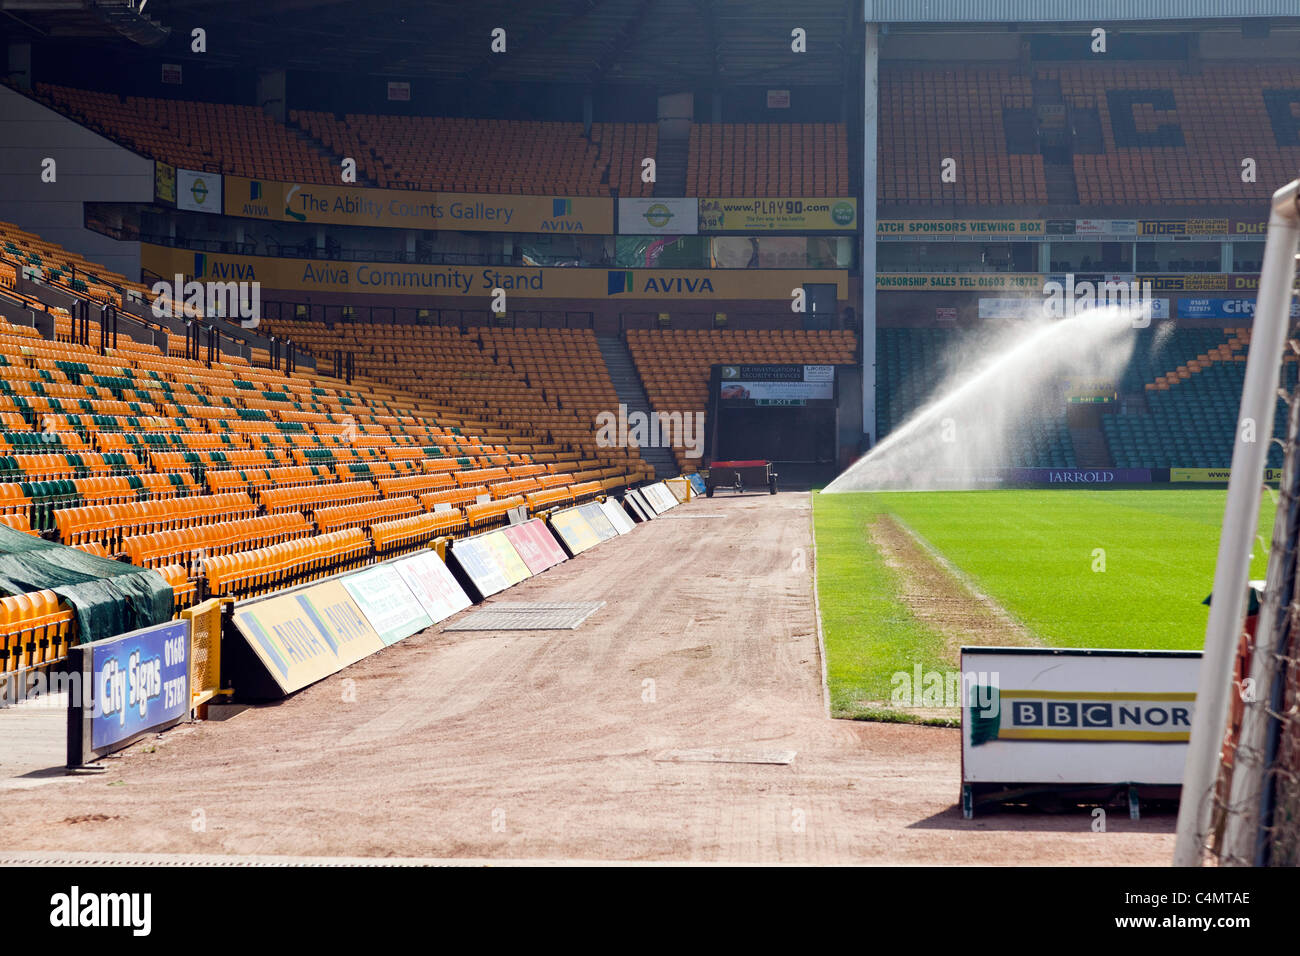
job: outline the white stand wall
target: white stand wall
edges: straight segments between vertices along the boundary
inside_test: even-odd
[[[116,241],[84,228],[83,204],[91,201],[152,203],[154,185],[153,162],[131,152],[62,115],[6,87],[0,86],[0,218],[78,253],[134,280],[140,276],[140,243]],[[42,182],[42,161],[48,156],[56,161],[56,182]]]

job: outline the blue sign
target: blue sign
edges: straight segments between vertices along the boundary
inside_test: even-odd
[[[705,483],[698,473],[693,473],[687,478],[693,490],[696,495],[706,495],[707,491]]]
[[[1183,297],[1178,300],[1178,318],[1252,319],[1253,319],[1257,300],[1250,298],[1220,296],[1209,296],[1205,297]],[[1300,318],[1300,302],[1292,302],[1290,312],[1291,318]]]
[[[87,645],[83,648],[89,656],[93,713],[91,717],[91,747],[98,752],[142,733],[185,717],[191,706],[189,655],[190,651],[189,624],[185,621],[173,621]]]

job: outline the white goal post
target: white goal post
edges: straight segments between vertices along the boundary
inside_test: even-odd
[[[1257,530],[1265,464],[1272,439],[1283,355],[1291,325],[1290,308],[1300,246],[1300,179],[1280,188],[1273,196],[1241,402],[1203,656],[1178,815],[1174,865],[1195,867],[1205,859],[1215,807],[1222,750],[1234,686],[1233,663],[1243,629],[1250,560]],[[1261,801],[1259,775],[1252,784],[1246,773],[1234,773],[1232,787],[1234,811],[1228,817],[1220,863],[1252,863]],[[1270,561],[1250,676],[1262,677],[1280,610],[1282,562]],[[1268,689],[1260,683],[1261,692],[1246,699],[1237,753],[1261,753],[1266,724],[1270,718]]]

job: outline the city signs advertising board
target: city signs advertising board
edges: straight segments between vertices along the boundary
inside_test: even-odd
[[[172,621],[72,648],[71,667],[82,675],[81,694],[74,694],[69,710],[68,767],[78,767],[98,756],[120,749],[141,736],[171,725],[188,716],[191,707],[190,682],[190,629],[188,620]]]

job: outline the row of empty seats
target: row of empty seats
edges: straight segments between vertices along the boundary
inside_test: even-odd
[[[441,326],[334,324],[274,319],[267,323],[272,334],[287,336],[324,359],[338,350],[354,351],[359,372],[411,395],[434,401],[451,412],[482,415],[502,426],[526,421],[539,434],[578,455],[594,469],[619,469],[628,476],[649,475],[653,472],[634,449],[600,447],[596,442],[594,421],[599,412],[617,409],[618,398],[591,330],[458,328]]]
[[[260,178],[324,183],[339,182],[339,167],[299,134],[254,106],[147,97],[121,97],[115,94],[40,83],[35,90],[50,105],[136,151],[183,168]]]

